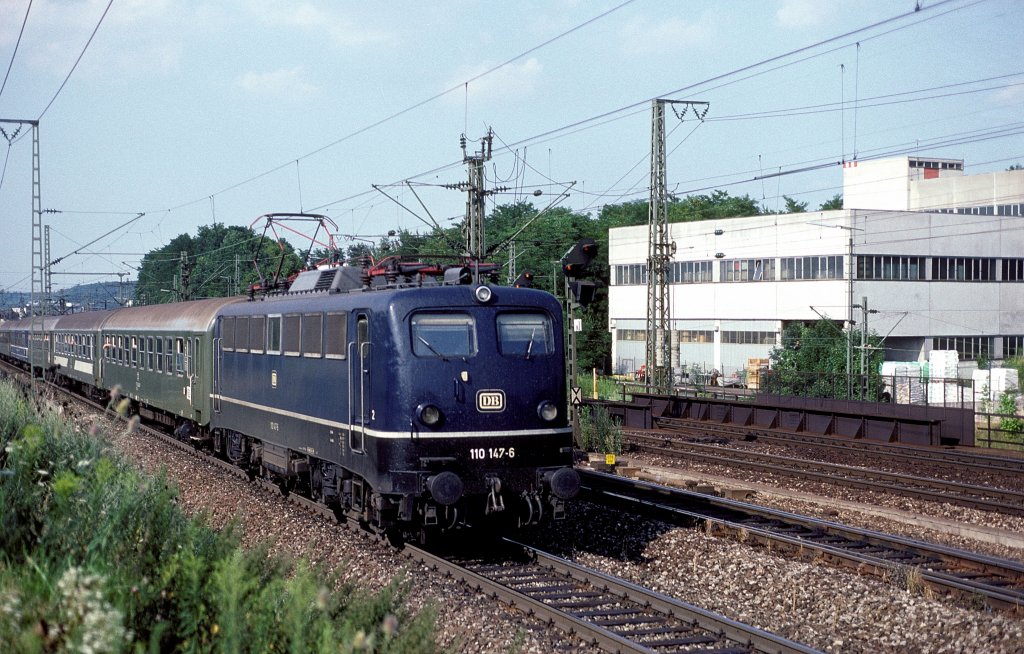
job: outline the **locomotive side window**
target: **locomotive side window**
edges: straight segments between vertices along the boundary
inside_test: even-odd
[[[300,315],[285,315],[283,320],[282,335],[282,345],[283,351],[286,356],[299,356],[300,352],[299,348],[300,344]]]
[[[239,352],[247,352],[249,349],[249,317],[236,317],[235,326],[235,350]]]
[[[280,354],[281,350],[281,338],[282,318],[279,316],[269,316],[267,319],[267,354]]]
[[[549,355],[554,351],[554,341],[551,321],[547,315],[538,313],[528,314],[502,314],[497,316],[496,321],[499,351],[504,355],[529,357]]]
[[[253,317],[249,319],[249,348],[251,353],[263,353],[266,341],[266,318],[262,316],[257,317]]]
[[[323,322],[323,315],[318,313],[316,314],[303,314],[301,322],[301,346],[304,357],[318,358],[322,356]]]
[[[327,313],[326,318],[325,343],[325,353],[327,358],[344,359],[346,356],[347,332],[347,314],[343,313]]]
[[[221,317],[221,346],[224,351],[233,351],[235,346],[235,336],[234,332],[235,326],[235,317]]]
[[[414,315],[411,320],[413,353],[417,356],[442,358],[475,356],[477,350],[477,343],[474,320],[469,314],[450,314],[420,313]]]

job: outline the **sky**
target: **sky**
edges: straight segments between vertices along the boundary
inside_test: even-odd
[[[493,129],[493,157],[485,168],[489,185],[506,189],[491,196],[491,206],[527,199],[540,209],[551,203],[593,215],[605,204],[648,198],[653,98],[708,102],[706,115],[666,113],[668,190],[680,196],[717,189],[754,198],[769,211],[782,209],[785,195],[814,209],[841,191],[841,161],[907,154],[964,159],[967,174],[998,171],[1024,161],[1024,5],[1017,0],[543,0],[496,3],[472,0],[368,2],[221,0],[0,0],[0,120],[38,120],[41,204],[49,233],[54,289],[135,274],[143,254],[212,222],[248,226],[266,213],[302,211],[329,215],[342,246],[400,229],[427,232],[431,223],[457,225],[465,211],[465,193],[444,187],[467,179],[459,136],[473,155],[487,131]],[[0,291],[29,291],[32,247],[32,127],[0,122],[0,226]]]

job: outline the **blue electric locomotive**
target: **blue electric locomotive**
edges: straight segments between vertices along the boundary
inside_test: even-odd
[[[213,402],[209,434],[215,449],[237,464],[251,466],[264,476],[291,485],[307,485],[313,498],[343,510],[381,529],[450,528],[492,517],[522,525],[559,517],[580,486],[572,466],[572,436],[566,420],[561,307],[550,294],[530,289],[461,285],[382,289],[371,292],[317,291],[342,286],[347,268],[305,272],[286,294],[221,307],[214,333]]]

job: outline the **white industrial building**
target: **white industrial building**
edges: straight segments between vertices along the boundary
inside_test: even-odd
[[[844,164],[844,210],[771,215],[670,224],[670,237],[676,246],[669,274],[672,366],[677,370],[697,366],[729,373],[745,370],[748,358],[767,358],[787,324],[828,317],[842,326],[851,316],[860,325],[863,299],[867,298],[869,331],[885,337],[886,360],[924,362],[930,350],[957,350],[961,362],[1024,356],[1024,170],[964,176],[962,160],[907,157]],[[648,227],[644,225],[609,230],[611,276],[609,314],[615,372],[631,372],[645,363]]]

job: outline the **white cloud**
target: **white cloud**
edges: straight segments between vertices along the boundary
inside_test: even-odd
[[[339,12],[319,7],[307,2],[294,5],[287,3],[252,3],[248,5],[256,16],[270,24],[291,26],[315,33],[319,32],[325,34],[330,43],[340,47],[354,47],[385,42],[392,39],[392,33],[356,21]]]
[[[284,68],[261,73],[249,71],[237,78],[235,82],[236,86],[247,92],[262,95],[278,95],[284,97],[307,96],[314,94],[319,90],[316,86],[305,79],[305,72],[303,66],[298,66],[291,68]]]
[[[705,12],[695,21],[688,21],[681,18],[672,18],[654,21],[641,16],[635,16],[624,25],[622,38],[623,48],[629,54],[649,54],[655,52],[673,51],[711,43],[718,33],[717,20],[710,12]]]
[[[835,8],[835,3],[826,2],[822,0],[782,0],[781,6],[776,13],[776,22],[783,28],[799,29],[818,26],[824,23],[830,16]]]
[[[477,103],[490,103],[496,101],[522,99],[531,96],[535,91],[537,82],[543,71],[543,66],[537,59],[531,58],[521,63],[514,62],[468,83],[468,92],[470,107]],[[471,67],[466,67],[458,71],[455,79],[448,81],[444,88],[460,85],[495,66],[495,62],[484,62]],[[451,101],[456,98],[458,104],[464,103],[465,97],[464,93],[453,93],[446,96]]]

